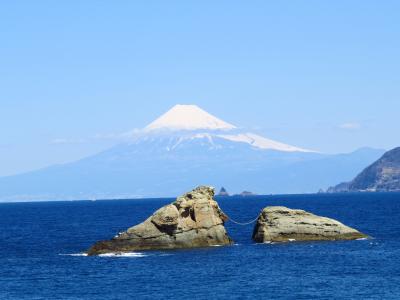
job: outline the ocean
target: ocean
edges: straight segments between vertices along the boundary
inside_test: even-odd
[[[158,208],[174,199],[160,199],[11,203],[0,203],[0,299],[258,299],[400,299],[400,193],[378,193],[374,194],[327,194],[266,196],[217,198],[220,206],[228,216],[240,222],[254,219],[264,206],[279,205],[307,210],[318,215],[334,218],[373,237],[372,239],[340,242],[318,242],[275,244],[255,244],[250,240],[254,224],[241,226],[228,221],[225,228],[236,243],[231,246],[169,251],[154,251],[131,253],[121,256],[85,257],[80,254],[98,240],[109,239],[119,232],[144,220]]]

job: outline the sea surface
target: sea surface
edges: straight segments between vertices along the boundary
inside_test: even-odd
[[[111,238],[120,231],[145,220],[152,212],[174,199],[160,199],[19,203],[0,203],[0,299],[400,299],[400,193],[387,194],[336,194],[240,197],[219,198],[218,202],[227,215],[240,222],[254,219],[263,207],[271,205],[280,205],[307,210],[313,213],[334,218],[373,237],[373,239],[341,242],[315,242],[279,244],[255,244],[250,240],[254,224],[241,226],[228,221],[226,227],[235,244],[231,246],[185,250],[140,252],[119,256],[85,257],[80,254],[98,240]]]

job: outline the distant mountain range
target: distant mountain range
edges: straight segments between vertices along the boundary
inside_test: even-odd
[[[215,117],[194,105],[177,105],[145,128],[129,141],[97,154],[68,164],[58,165],[23,174],[0,178],[0,200],[14,201],[23,200],[47,200],[117,198],[159,197],[176,196],[200,184],[211,185],[218,187],[223,186],[233,193],[249,190],[257,194],[298,193],[317,192],[321,187],[326,188],[338,182],[351,179],[367,165],[373,162],[383,154],[383,150],[364,148],[348,154],[329,155],[275,141],[251,132],[241,130],[234,126]]]
[[[362,171],[353,181],[342,183],[334,187],[328,189],[328,192],[373,192],[380,191],[378,192],[400,191],[400,147],[398,147],[385,153],[382,157]]]

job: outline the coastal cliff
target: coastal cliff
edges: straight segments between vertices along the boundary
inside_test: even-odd
[[[398,147],[385,153],[381,158],[365,169],[353,180],[351,182],[343,183],[328,189],[328,192],[356,192],[360,191],[371,192],[381,192],[400,191],[400,147]]]

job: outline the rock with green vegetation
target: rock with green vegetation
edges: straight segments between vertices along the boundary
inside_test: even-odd
[[[355,179],[350,182],[342,183],[334,187],[329,188],[327,192],[396,192],[400,191],[400,146],[387,152],[378,160],[362,171]]]
[[[269,207],[264,208],[259,217],[255,226],[252,239],[256,242],[264,243],[271,242],[313,241],[342,240],[353,240],[367,237],[368,236],[333,219],[318,216],[303,210],[291,209],[279,206]]]
[[[223,213],[218,204],[214,199],[214,189],[206,186],[201,186],[193,190],[176,199],[176,201],[159,209],[144,222],[130,228],[109,240],[97,242],[87,252],[88,255],[94,255],[134,251],[165,249],[172,249],[202,247],[218,245],[227,245],[232,243],[232,239],[228,236],[224,226],[227,216]]]

